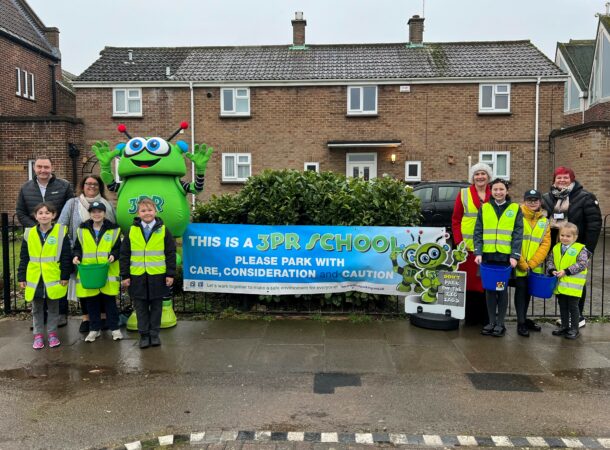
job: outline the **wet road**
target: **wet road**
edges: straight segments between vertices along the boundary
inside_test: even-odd
[[[516,335],[513,325],[505,338],[482,337],[476,327],[444,333],[418,329],[403,320],[360,324],[293,320],[180,322],[177,328],[162,332],[163,346],[140,351],[134,334],[122,342],[112,342],[109,334],[92,344],[83,342],[75,319],[62,331],[63,347],[33,352],[27,321],[0,320],[0,449],[27,448],[84,448],[120,444],[134,439],[207,430],[241,430],[405,433],[410,434],[494,436],[610,436],[610,325],[588,324],[580,340],[570,341],[552,336],[550,324],[527,340]]]

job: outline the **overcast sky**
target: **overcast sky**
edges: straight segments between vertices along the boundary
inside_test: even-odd
[[[554,60],[556,43],[576,39],[594,39],[597,25],[596,12],[605,12],[605,1],[594,0],[425,0],[425,10],[421,0],[146,0],[27,0],[45,25],[59,27],[63,69],[79,74],[96,60],[104,46],[139,47],[148,46],[282,45],[292,43],[292,21],[295,11],[303,11],[307,21],[306,44],[408,42],[407,20],[414,14],[425,15],[424,41],[433,42],[508,40],[529,39],[549,57]]]

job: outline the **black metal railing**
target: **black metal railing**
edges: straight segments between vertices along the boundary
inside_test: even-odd
[[[181,276],[176,279],[177,288],[173,294],[174,311],[179,314],[195,314],[199,315],[224,313],[228,315],[235,313],[298,315],[312,315],[363,314],[379,316],[396,316],[404,313],[404,301],[397,297],[382,296],[374,297],[352,292],[347,298],[340,301],[331,295],[276,296],[272,297],[249,295],[183,292],[181,288],[182,281]],[[16,216],[9,217],[8,213],[1,213],[2,219],[2,308],[5,314],[28,311],[27,305],[23,297],[23,292],[18,289],[17,272],[23,229],[16,221]],[[610,281],[606,275],[606,264],[610,256],[610,230],[608,222],[610,214],[604,217],[602,231],[598,245],[589,269],[590,278],[587,287],[588,303],[585,307],[585,314],[591,317],[599,317],[609,314],[605,304]],[[530,307],[530,315],[542,317],[556,317],[560,313],[555,299],[543,300],[534,298]],[[122,290],[118,300],[122,311],[130,309],[130,301]],[[512,305],[509,309],[509,315],[514,314]],[[72,307],[75,313],[78,306],[75,303]]]

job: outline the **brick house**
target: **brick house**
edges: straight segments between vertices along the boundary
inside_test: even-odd
[[[0,189],[3,194],[0,198],[0,211],[13,214],[19,187],[33,175],[32,164],[37,155],[43,154],[52,157],[56,176],[73,181],[77,178],[81,163],[76,158],[78,149],[82,149],[82,122],[75,118],[76,104],[75,95],[70,85],[73,75],[62,72],[59,45],[59,29],[51,27],[46,27],[24,0],[0,0],[0,101]]]
[[[97,60],[73,82],[77,93],[77,115],[84,120],[86,147],[103,138],[114,144],[124,140],[115,127],[124,122],[132,136],[167,136],[185,119],[192,125],[180,138],[192,144],[204,142],[216,149],[206,175],[206,188],[201,198],[237,190],[248,177],[267,168],[330,171],[369,178],[385,174],[411,182],[423,180],[467,179],[469,165],[482,160],[491,164],[496,175],[512,180],[518,197],[537,180],[539,185],[547,186],[551,175],[549,133],[562,124],[564,73],[528,41],[431,43],[423,42],[423,18],[414,15],[409,21],[409,42],[389,44],[312,45],[305,42],[306,22],[298,12],[293,23],[292,45],[224,47],[141,48],[105,47]]]
[[[557,43],[556,62],[570,77],[565,83],[564,100],[564,119],[561,127],[551,133],[551,147],[554,166],[564,165],[572,168],[586,189],[597,195],[603,215],[610,214],[610,180],[607,174],[610,162],[610,15],[606,14],[599,17],[596,39],[590,40],[571,40],[567,43]]]

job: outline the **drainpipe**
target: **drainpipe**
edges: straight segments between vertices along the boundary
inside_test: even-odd
[[[51,115],[57,115],[57,97],[56,74],[56,70],[57,64],[49,64],[51,75],[51,96],[52,94],[51,112],[50,110]]]
[[[194,154],[195,140],[194,112],[194,95],[193,82],[191,81],[189,82],[190,96],[190,116],[191,138],[191,153]],[[193,162],[191,162],[191,172],[192,182],[194,186],[195,180],[195,167]],[[196,195],[192,193],[192,207],[194,208],[195,205]]]
[[[538,189],[537,185],[538,181],[538,163],[539,141],[539,136],[538,138],[539,130],[539,107],[540,85],[541,79],[540,75],[537,79],[536,87],[535,114],[535,133],[534,170],[534,189]]]

